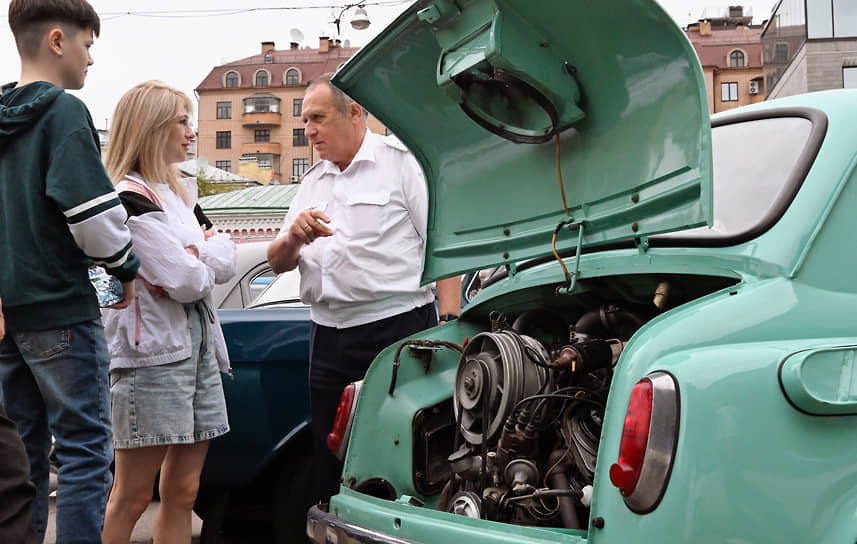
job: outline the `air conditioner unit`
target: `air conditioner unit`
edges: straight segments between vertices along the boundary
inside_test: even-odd
[[[759,80],[749,80],[749,94],[754,95],[759,93],[760,89]]]
[[[291,175],[290,180],[292,183],[296,183],[299,182],[300,178],[299,176],[292,176]]]

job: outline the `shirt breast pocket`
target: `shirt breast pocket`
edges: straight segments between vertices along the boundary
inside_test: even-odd
[[[376,191],[350,194],[346,201],[349,227],[354,235],[360,235],[375,234],[384,230],[385,208],[390,201],[390,192]]]

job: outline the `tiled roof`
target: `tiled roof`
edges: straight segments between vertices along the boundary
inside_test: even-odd
[[[703,66],[711,66],[728,67],[728,54],[735,49],[741,49],[746,53],[745,62],[745,67],[752,68],[761,68],[761,29],[755,28],[740,28],[719,30],[713,29],[710,35],[701,35],[695,31],[688,32],[688,36]]]
[[[264,63],[265,55],[259,54],[222,65],[213,68],[195,90],[200,91],[219,89],[223,89],[223,78],[227,71],[237,71],[240,75],[240,88],[254,88],[254,75],[258,69],[263,68],[267,69],[271,75],[270,87],[284,87],[284,75],[286,70],[291,67],[297,68],[301,73],[301,85],[305,85],[310,81],[325,73],[333,72],[359,49],[355,47],[345,47],[338,46],[330,48],[326,53],[318,49],[302,49],[272,50],[273,56],[273,63]]]
[[[274,185],[248,188],[199,198],[199,204],[206,213],[221,213],[219,214],[258,212],[287,212],[292,200],[300,187],[300,184]]]

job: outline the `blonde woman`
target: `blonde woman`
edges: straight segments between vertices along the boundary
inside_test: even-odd
[[[186,95],[160,82],[150,81],[135,86],[122,97],[115,111],[105,163],[127,212],[134,248],[141,261],[135,298],[125,310],[104,310],[103,317],[110,355],[110,382],[115,454],[115,478],[107,509],[103,532],[103,543],[127,543],[138,519],[149,503],[156,476],[160,470],[159,490],[161,502],[154,529],[154,543],[190,542],[191,536],[191,513],[199,484],[199,479],[210,440],[229,431],[220,372],[230,372],[223,335],[209,296],[213,285],[230,279],[235,273],[236,248],[226,234],[216,234],[197,204],[196,179],[179,179],[174,163],[183,161],[193,134],[190,124],[192,104]]]

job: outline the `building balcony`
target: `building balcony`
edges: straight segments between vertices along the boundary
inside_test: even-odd
[[[242,125],[249,128],[254,127],[264,128],[262,127],[272,127],[281,125],[281,113],[277,112],[254,112],[252,113],[246,113],[242,114]]]
[[[259,143],[252,142],[248,143],[242,144],[241,151],[242,155],[255,155],[264,154],[281,155],[281,144],[276,142],[264,143]]]

